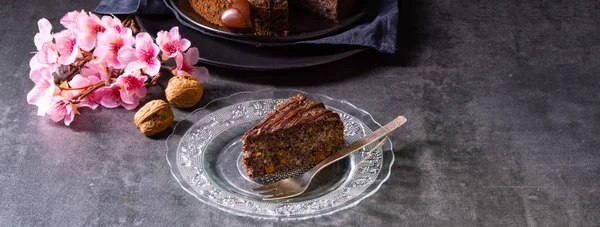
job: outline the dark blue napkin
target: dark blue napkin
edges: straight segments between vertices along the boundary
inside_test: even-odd
[[[364,46],[372,48],[384,53],[394,53],[396,50],[396,46],[398,15],[398,5],[397,0],[378,0],[377,13],[371,21],[358,25],[353,28],[332,36],[323,37],[318,39],[302,41],[291,43],[269,43],[269,44],[246,41],[236,40],[210,33],[205,32],[199,29],[187,22],[176,13],[166,1],[170,0],[101,0],[100,4],[93,11],[100,14],[130,14],[135,13],[138,15],[157,15],[174,14],[180,23],[188,27],[199,31],[205,34],[257,46],[277,46],[301,44],[339,44]]]

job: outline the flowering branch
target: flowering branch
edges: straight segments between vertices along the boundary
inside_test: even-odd
[[[71,99],[69,103],[72,104],[78,104],[86,97],[95,91],[101,88],[109,85],[109,82],[107,81],[100,81],[93,85],[87,86],[87,90],[86,90],[78,95],[77,95]]]
[[[193,66],[198,62],[198,50],[192,47],[190,42],[180,36],[178,28],[174,27],[169,31],[159,31],[155,40],[147,33],[136,27],[134,16],[130,15],[122,21],[112,16],[99,17],[83,10],[66,13],[59,22],[66,28],[58,33],[51,33],[52,27],[49,21],[43,18],[38,21],[39,32],[33,37],[37,50],[30,61],[30,78],[36,84],[27,96],[28,103],[38,106],[38,116],[50,115],[51,119],[57,122],[63,120],[66,125],[70,124],[75,114],[79,114],[78,108],[85,107],[93,109],[100,105],[107,108],[123,107],[130,110],[135,109],[139,104],[140,99],[146,95],[147,88],[156,85],[161,68],[167,68],[174,76],[183,73],[193,75],[200,81],[208,77],[208,72],[205,68]],[[175,59],[176,66],[163,65],[169,59]]]
[[[144,84],[147,87],[155,86],[156,85],[159,78],[160,78],[160,74],[155,75],[154,77],[152,77],[151,81]]]
[[[82,58],[79,61],[66,67],[67,69],[68,67],[68,72],[60,81],[60,83],[71,80],[73,76],[79,72],[82,66],[83,66],[91,60],[90,58],[89,60],[86,58]]]

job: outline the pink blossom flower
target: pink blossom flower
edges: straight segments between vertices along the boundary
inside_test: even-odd
[[[75,11],[69,12],[64,15],[60,20],[60,23],[66,28],[70,30],[75,30],[77,19],[80,14],[85,14],[85,11],[82,10],[81,12]]]
[[[138,75],[133,73],[128,73],[118,77],[115,84],[121,87],[120,93],[120,97],[123,102],[128,103],[135,103],[135,95],[137,98],[141,98],[145,96],[147,91],[144,83],[147,79],[147,77]]]
[[[38,53],[37,53],[30,59],[29,63],[30,69],[30,74],[35,70],[44,67],[46,67],[47,66],[39,62],[38,55]]]
[[[86,88],[91,86],[95,84],[101,80],[97,76],[91,76],[85,77],[77,73],[68,83],[71,88]],[[94,96],[97,94],[92,93],[82,99],[78,106],[87,107],[91,109],[96,109],[98,105],[95,101],[99,98]],[[68,97],[72,98],[80,94],[86,90],[82,89],[80,90],[72,90],[68,92]]]
[[[88,77],[93,76],[98,78],[101,80],[107,80],[110,78],[108,74],[108,70],[106,66],[98,62],[89,62],[82,68],[81,68],[80,72],[83,77]]]
[[[152,75],[157,75],[160,69],[161,63],[157,58],[159,51],[158,47],[153,41],[149,34],[144,32],[140,32],[136,37],[135,49],[128,47],[124,48],[119,51],[119,59],[125,62],[129,62],[125,70],[127,72],[132,72],[141,69],[147,74]]]
[[[77,105],[69,103],[68,99],[64,97],[60,96],[54,96],[51,103],[47,113],[50,115],[52,120],[58,122],[64,119],[64,124],[68,126],[72,122],[77,111]]]
[[[51,35],[52,25],[47,19],[43,18],[38,21],[38,27],[40,32],[38,33],[34,36],[34,42],[36,46],[37,50],[42,50],[43,45],[48,42],[52,42],[52,33]]]
[[[54,35],[56,43],[55,47],[59,54],[58,62],[63,65],[68,65],[74,63],[76,59],[80,53],[78,44],[77,39],[73,33],[69,30],[64,30]]]
[[[38,53],[38,59],[40,63],[49,65],[53,65],[57,63],[59,57],[54,44],[51,42],[46,42],[42,47],[42,48]]]
[[[122,25],[122,23],[118,18],[109,16],[104,16],[101,18],[102,24],[102,26],[106,28],[107,29],[113,28],[119,32],[121,32],[123,28]]]
[[[38,106],[38,110],[37,114],[40,116],[44,116],[48,110],[52,101],[52,97],[56,95],[60,94],[60,90],[54,83],[53,78],[48,68],[42,68],[34,70],[30,75],[30,78],[36,83],[34,87],[27,95],[27,103]]]
[[[77,26],[76,27],[77,31],[77,35],[79,47],[83,50],[87,51],[91,51],[95,46],[98,33],[103,33],[106,29],[102,24],[102,22],[99,17],[91,13],[86,14],[82,12],[76,19]]]
[[[109,85],[109,86],[99,89],[95,92],[98,96],[100,100],[101,105],[107,108],[115,108],[119,106],[123,106],[126,110],[132,110],[137,107],[139,103],[139,98],[133,95],[132,100],[123,100],[121,97],[121,86],[114,84]]]
[[[98,45],[94,51],[94,55],[100,58],[105,60],[108,66],[113,67],[117,69],[122,69],[126,67],[128,62],[126,64],[119,59],[120,55],[120,51],[125,48],[131,48],[135,41],[132,34],[131,30],[127,28],[123,28],[121,32],[120,32],[113,28],[109,28],[105,32],[98,34]]]
[[[195,67],[194,65],[198,63],[199,58],[199,54],[198,49],[194,47],[189,49],[185,54],[178,53],[175,57],[176,66],[177,74],[186,73],[191,75],[201,82],[205,82],[208,80],[209,74],[208,70],[204,67]]]
[[[37,84],[39,82],[44,79],[51,79],[53,78],[51,69],[50,69],[47,67],[38,67],[40,68],[32,69],[30,72],[29,76],[32,81]]]
[[[191,42],[184,38],[182,39],[180,35],[177,27],[173,27],[169,32],[163,31],[159,31],[157,35],[156,41],[164,55],[170,58],[176,57],[177,53],[181,53],[187,50],[191,46]]]
[[[58,54],[52,42],[46,42],[43,46],[41,50],[36,53],[29,61],[30,70],[30,74],[35,70],[44,67],[50,69],[52,74],[54,72],[58,69]]]

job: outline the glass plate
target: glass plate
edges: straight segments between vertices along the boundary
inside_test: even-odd
[[[254,92],[243,92],[211,101],[206,106],[194,111],[176,125],[173,132],[167,140],[167,159],[173,175],[184,189],[201,201],[227,212],[237,215],[266,219],[294,220],[322,216],[351,207],[376,192],[389,176],[394,158],[390,138],[383,147],[367,153],[374,145],[368,146],[364,149],[356,152],[321,171],[313,181],[306,193],[294,198],[272,201],[263,201],[259,195],[251,190],[261,184],[246,177],[241,158],[241,136],[274,108],[277,103],[300,93],[317,102],[323,102],[327,108],[339,114],[345,126],[344,132],[346,146],[381,126],[369,113],[344,100],[340,100],[319,94],[312,94],[297,90],[261,90]]]

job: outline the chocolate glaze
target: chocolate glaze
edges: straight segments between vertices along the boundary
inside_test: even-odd
[[[302,95],[298,95],[287,100],[283,103],[275,108],[275,110],[270,113],[258,124],[248,131],[244,137],[254,137],[266,132],[273,132],[282,129],[288,128],[300,123],[308,123],[324,119],[327,117],[335,117],[339,118],[339,116],[331,111],[326,109],[323,103],[316,103],[310,100],[306,97]]]
[[[303,108],[299,108],[293,109],[290,111],[279,116],[279,119],[274,120],[270,123],[272,124],[268,126],[267,127],[271,128],[271,132],[281,129],[288,125],[294,125],[288,122],[300,122],[305,121],[309,118],[300,113],[302,112],[306,113],[307,112],[314,108],[318,107],[325,108],[323,104],[321,103],[313,103],[308,105]],[[327,111],[319,111],[314,114],[315,115],[322,115]]]

